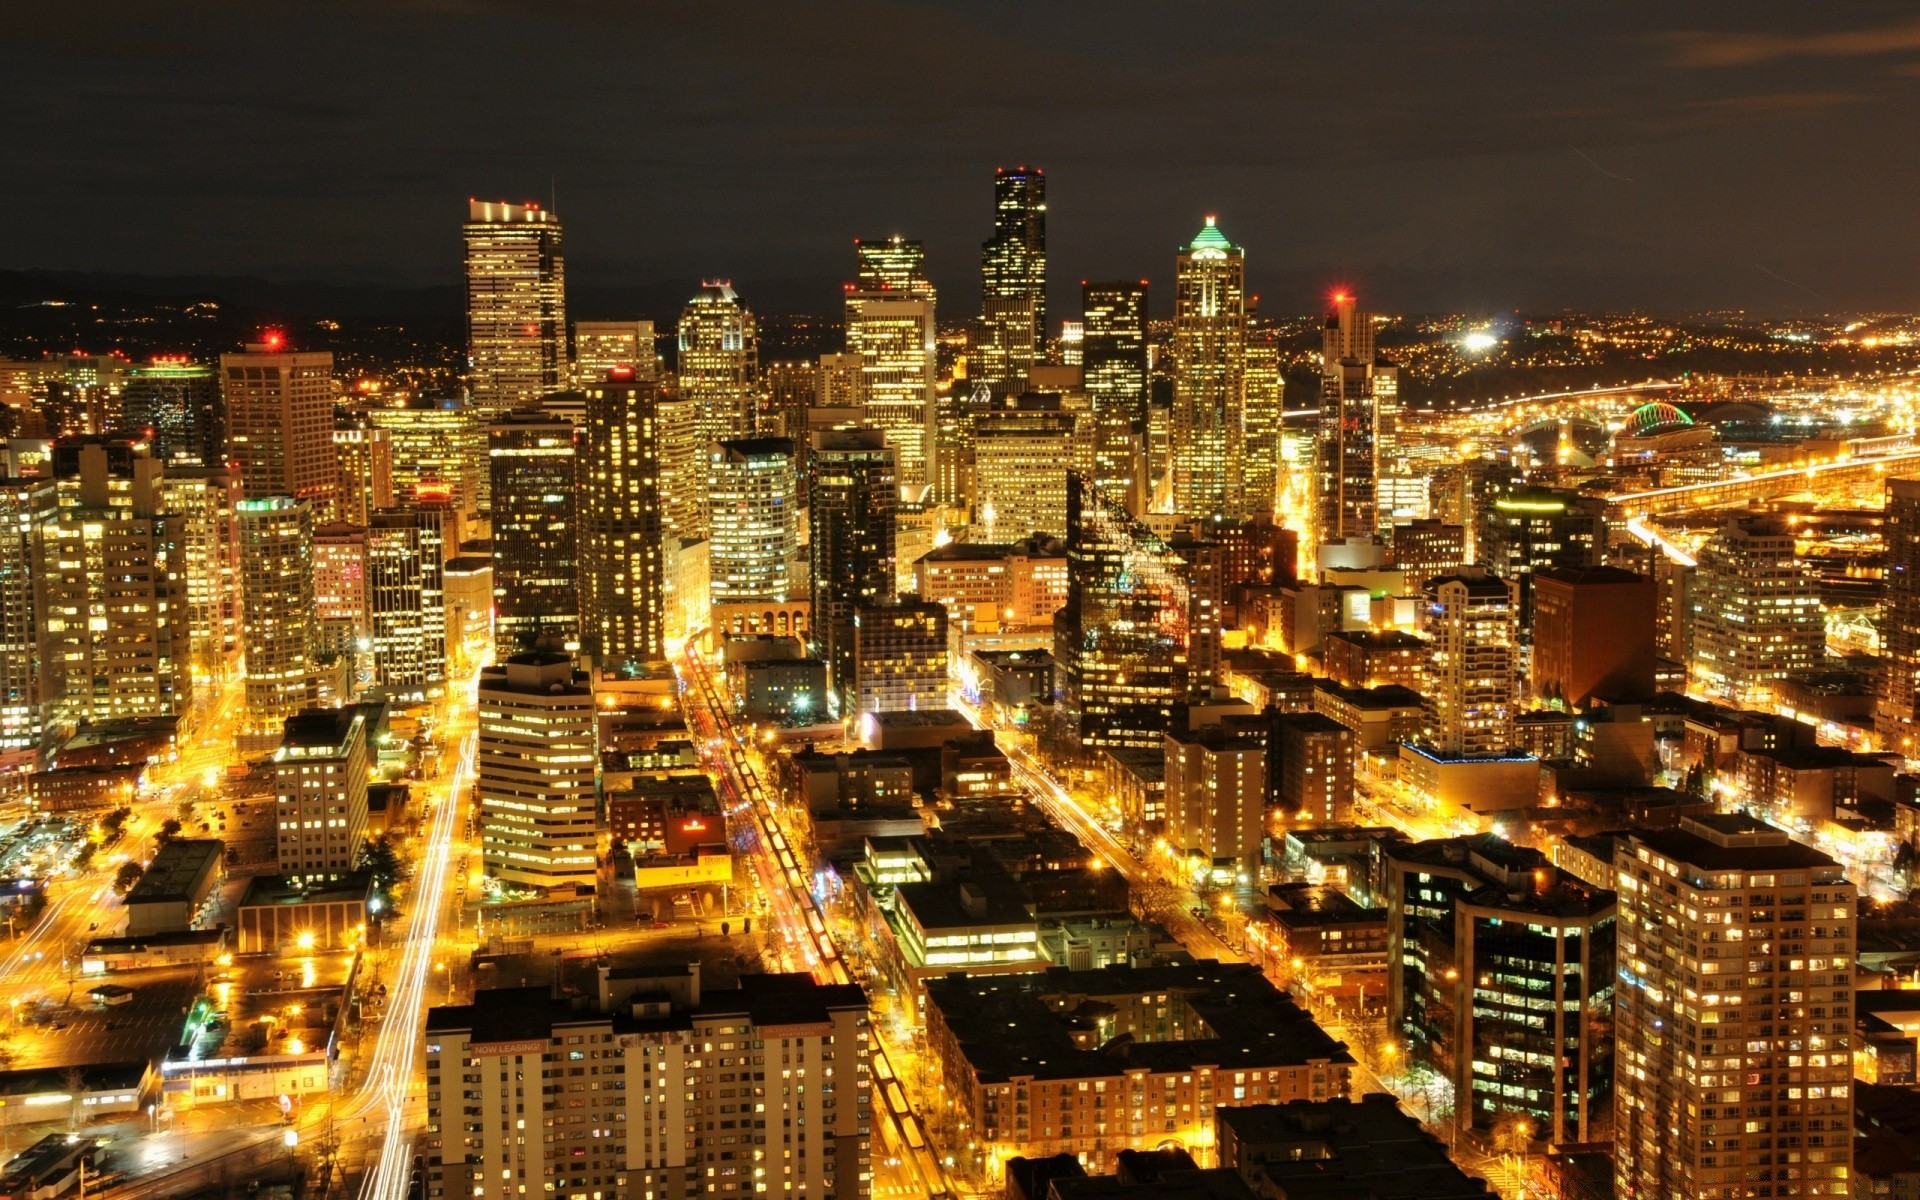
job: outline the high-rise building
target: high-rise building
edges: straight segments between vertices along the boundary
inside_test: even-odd
[[[477,792],[482,830],[482,854],[485,873],[505,882],[548,890],[569,885],[592,892],[597,882],[598,834],[595,781],[598,758],[594,699],[585,674],[576,670],[570,655],[531,650],[482,669],[478,687]]]
[[[530,403],[565,386],[568,371],[567,330],[561,225],[557,215],[536,205],[470,200],[468,219],[463,226],[468,322],[468,366],[473,403],[483,409],[509,408]]]
[[[715,629],[721,628],[730,606],[758,602],[785,603],[798,592],[789,576],[790,564],[798,554],[799,534],[793,441],[783,438],[766,437],[723,441],[711,449],[708,474],[710,522],[710,597],[715,613]]]
[[[1210,215],[1204,227],[1178,256],[1173,343],[1175,393],[1171,426],[1174,511],[1199,518],[1221,513],[1236,517],[1245,515],[1244,373],[1246,350],[1246,324],[1243,250],[1229,242]]]
[[[1655,588],[1652,579],[1619,568],[1602,566],[1584,569],[1546,568],[1533,572],[1533,632],[1532,689],[1535,696],[1583,708],[1596,697],[1612,700],[1642,700],[1654,695]]]
[[[864,359],[857,353],[841,353],[820,355],[816,395],[810,407],[829,410],[847,410],[865,413],[865,384]]]
[[[375,681],[399,699],[422,700],[444,687],[447,675],[448,648],[444,576],[446,528],[445,509],[427,506],[375,513],[366,533],[366,576]]]
[[[863,714],[909,711],[937,711],[947,708],[948,670],[947,611],[943,605],[910,595],[893,600],[856,607],[854,648],[856,709]]]
[[[249,345],[244,352],[221,355],[221,381],[227,419],[227,455],[238,466],[245,495],[249,499],[285,496],[307,502],[316,514],[331,515],[339,498],[339,478],[333,443],[333,360],[330,352],[290,352],[276,334],[265,342]]]
[[[1319,543],[1384,534],[1390,530],[1392,513],[1379,504],[1377,482],[1384,464],[1391,464],[1398,452],[1398,368],[1377,361],[1372,319],[1347,292],[1337,292],[1324,324],[1321,399],[1317,448],[1316,520]]]
[[[1258,879],[1263,851],[1269,762],[1266,739],[1245,731],[1213,725],[1190,730],[1170,729],[1163,735],[1165,818],[1163,836],[1182,864],[1182,877],[1230,885]]]
[[[680,393],[671,381],[663,381],[656,392],[654,426],[663,534],[686,541],[698,541],[708,536],[705,470],[708,445],[701,430],[698,402]]]
[[[388,430],[366,422],[363,413],[349,426],[336,426],[332,434],[338,467],[339,501],[336,507],[339,520],[356,525],[365,525],[374,511],[395,506],[394,485],[394,452],[392,436]]]
[[[986,540],[1012,541],[1038,534],[1060,538],[1066,533],[1067,477],[1075,462],[1076,415],[1062,410],[1059,400],[1044,401],[1030,396],[1015,407],[993,409],[976,415],[973,422],[973,492],[977,506],[976,523],[985,530]]]
[[[653,978],[601,969],[598,1003],[585,1009],[553,998],[547,988],[480,989],[471,1004],[430,1009],[424,1032],[428,1097],[426,1151],[428,1193],[488,1200],[517,1200],[519,1185],[556,1200],[591,1200],[592,1192],[667,1200],[705,1196],[824,1200],[865,1200],[869,1194],[868,1001],[857,985],[822,985],[803,975],[746,975],[731,989],[702,988],[697,962]],[[735,1099],[740,1074],[767,1077]]]
[[[1707,691],[1745,703],[1761,703],[1790,674],[1811,669],[1825,659],[1825,622],[1816,580],[1799,555],[1792,530],[1777,516],[1730,519],[1700,550],[1691,588],[1692,675]]]
[[[936,293],[926,273],[924,247],[920,241],[893,235],[883,239],[855,239],[857,269],[856,282],[851,290],[893,292],[934,301]]]
[[[680,396],[695,403],[702,444],[753,435],[757,416],[758,337],[755,319],[726,281],[707,281],[684,308],[677,327],[676,377]]]
[[[43,533],[41,565],[45,572],[43,623],[48,641],[40,663],[53,684],[51,722],[63,725],[116,718],[173,716],[186,712],[192,693],[183,519],[164,511],[163,465],[149,455],[145,442],[112,435],[87,435],[56,440],[52,456],[56,511]]]
[[[499,414],[488,428],[492,500],[493,575],[496,653],[501,660],[548,639],[558,647],[578,648],[580,637],[580,612],[577,585],[577,508],[579,436],[573,424],[535,413]]]
[[[121,395],[120,427],[150,441],[155,458],[213,468],[224,464],[226,459],[226,434],[219,373],[212,366],[192,363],[183,357],[154,357],[147,365],[126,368]]]
[[[1305,818],[1316,824],[1346,824],[1353,815],[1356,739],[1352,729],[1318,712],[1274,713],[1271,723],[1268,794],[1271,803],[1283,813]]]
[[[490,501],[490,479],[487,468],[486,422],[492,413],[465,405],[456,399],[415,401],[403,406],[368,409],[363,418],[371,427],[386,430],[391,442],[393,507],[408,508],[424,503],[447,502],[461,515],[487,511]]]
[[[1618,977],[1614,1022],[1617,1086],[1613,1092],[1614,1194],[1624,1197],[1743,1200],[1747,1197],[1846,1197],[1854,1194],[1851,1084],[1857,891],[1839,862],[1751,817],[1725,815],[1683,819],[1677,829],[1632,832],[1613,857],[1619,892]]]
[[[1026,389],[1028,377],[1041,354],[1034,314],[1035,300],[1033,296],[1001,296],[983,295],[981,316],[971,325],[968,334],[967,379],[984,386],[994,398],[1016,397]]]
[[[1257,297],[1249,297],[1244,365],[1242,370],[1243,510],[1248,516],[1271,520],[1278,498],[1282,445],[1282,428],[1285,384],[1282,363],[1282,326],[1276,321],[1261,317],[1256,310]]]
[[[1533,626],[1532,579],[1535,570],[1550,567],[1582,569],[1601,564],[1607,551],[1606,499],[1562,489],[1519,487],[1490,500],[1477,514],[1474,561],[1518,585],[1518,620],[1523,630]]]
[[[342,523],[326,523],[314,527],[314,589],[317,654],[342,657],[352,664],[352,689],[356,691],[373,682],[373,659],[367,573],[368,532],[365,526]]]
[[[356,706],[327,709],[308,709],[287,718],[272,764],[275,781],[278,870],[283,877],[307,883],[335,879],[355,870],[363,843],[368,815],[367,793],[371,753],[365,712]]]
[[[1092,483],[1136,514],[1145,512],[1146,486],[1144,454],[1147,418],[1148,380],[1146,336],[1147,281],[1130,282],[1082,283],[1083,329],[1082,347],[1083,383],[1096,422]]]
[[[621,367],[633,369],[641,378],[657,378],[659,368],[654,323],[649,320],[628,320],[624,321],[576,321],[574,328],[574,379],[577,387],[603,379],[610,370]]]
[[[1029,330],[1016,340],[1037,347],[1043,342],[1046,328],[1046,179],[1042,168],[1024,166],[996,168],[994,231],[982,248],[983,319],[994,321],[994,311],[983,304],[988,299],[1016,299],[1032,301],[1028,308],[1013,306],[1002,310],[1006,319],[1030,322]]]
[[[1478,568],[1466,568],[1424,583],[1422,630],[1430,644],[1427,673],[1428,742],[1445,755],[1467,756],[1504,754],[1513,744],[1516,633],[1511,592],[1507,582]]]
[[[1920,658],[1920,479],[1889,479],[1885,494],[1883,533],[1886,548],[1884,597],[1880,632],[1886,660],[1877,710],[1877,728],[1888,747],[1914,758],[1920,739]]]
[[[866,424],[883,432],[897,456],[898,485],[908,498],[918,498],[932,485],[935,430],[936,334],[933,300],[927,295],[896,291],[857,290],[846,293],[846,352],[860,356],[862,379],[861,391]]]
[[[899,499],[895,453],[878,430],[854,430],[815,432],[810,456],[809,561],[813,640],[817,657],[830,664],[835,691],[850,696],[853,685],[853,626],[857,606],[891,599],[895,591],[896,517]]]
[[[816,403],[821,384],[819,363],[811,360],[779,360],[762,363],[760,380],[763,406],[758,426],[766,435],[789,438],[802,445],[806,436],[807,410]]]
[[[1188,699],[1194,673],[1191,668],[1194,591],[1190,566],[1167,543],[1134,519],[1118,501],[1108,498],[1075,473],[1068,480],[1068,599],[1055,618],[1054,656],[1061,673],[1063,708],[1081,747],[1088,755],[1113,746],[1157,748],[1170,725],[1173,706]]]
[[[160,483],[164,511],[181,518],[192,666],[195,670],[216,678],[239,667],[241,635],[240,584],[237,513],[242,494],[238,474],[224,468],[178,464],[168,467]]]
[[[665,587],[659,445],[659,385],[617,369],[604,380],[588,385],[584,451],[580,468],[579,573],[582,639],[601,671],[615,671],[664,657]]]
[[[278,736],[285,720],[313,702],[316,683],[312,656],[315,637],[313,511],[309,504],[285,496],[247,499],[239,504],[239,528],[244,651],[246,663],[246,710],[249,735],[261,739]]]
[[[38,750],[46,734],[51,704],[60,688],[56,662],[51,659],[50,630],[46,630],[46,573],[41,556],[55,508],[54,484],[50,479],[9,478],[0,481],[0,760]]]
[[[1428,518],[1394,525],[1391,544],[1393,567],[1403,570],[1408,588],[1418,588],[1428,579],[1452,570],[1468,562],[1466,530],[1462,525],[1446,523],[1436,518]]]

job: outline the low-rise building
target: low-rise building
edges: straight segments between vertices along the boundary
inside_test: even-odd
[[[1526,809],[1536,804],[1540,790],[1540,762],[1532,756],[1523,754],[1464,756],[1444,754],[1421,745],[1403,744],[1399,750],[1399,778],[1416,794],[1431,804],[1451,805],[1477,813],[1508,812]]]
[[[1337,998],[1363,1005],[1385,1003],[1388,944],[1388,909],[1363,906],[1334,886],[1295,883],[1269,887],[1266,912],[1250,926],[1250,934],[1261,946],[1263,959],[1281,966],[1298,993],[1311,999]]]
[[[1390,1095],[1372,1092],[1353,1102],[1343,1097],[1325,1100],[1219,1107],[1215,1119],[1217,1157],[1222,1167],[1235,1170],[1258,1195],[1299,1200],[1354,1200],[1357,1196],[1385,1200],[1491,1200],[1496,1195],[1483,1179],[1465,1174],[1452,1160],[1444,1143],[1428,1131]]]
[[[1428,645],[1423,638],[1404,630],[1337,630],[1325,638],[1322,645],[1323,664],[1329,678],[1344,687],[1367,688],[1395,685],[1417,690],[1425,667]]]
[[[356,951],[302,954],[295,969],[288,970],[283,959],[266,957],[240,958],[215,976],[209,990],[211,1004],[193,1014],[179,1045],[169,1050],[160,1067],[168,1104],[177,1107],[289,1096],[301,1104],[328,1092],[360,957]]]
[[[1424,722],[1423,697],[1405,686],[1389,685],[1376,688],[1350,688],[1320,680],[1315,689],[1313,710],[1334,719],[1354,731],[1357,752],[1369,754],[1389,753],[1400,744],[1412,741],[1420,734]]]
[[[212,895],[223,873],[224,843],[216,839],[173,839],[162,846],[123,901],[128,917],[127,935],[136,936],[187,930],[192,926],[201,908]]]
[[[301,952],[346,950],[364,944],[368,919],[376,910],[373,876],[367,872],[354,872],[329,883],[306,886],[282,877],[254,876],[236,909],[236,953],[244,955],[296,950]]]
[[[681,771],[637,774],[627,779],[620,790],[607,793],[607,826],[614,840],[626,844],[635,856],[658,854],[685,855],[701,845],[725,840],[724,819],[711,778],[699,771]]]

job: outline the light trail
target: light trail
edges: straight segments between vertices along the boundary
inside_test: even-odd
[[[367,1115],[379,1104],[386,1104],[386,1129],[376,1164],[363,1180],[360,1200],[405,1200],[412,1170],[412,1137],[406,1121],[407,1094],[412,1084],[444,899],[454,834],[466,784],[474,770],[478,732],[468,732],[446,794],[434,816],[429,841],[423,853],[414,910],[388,1008],[362,1088],[344,1112],[348,1120]]]
[[[1626,523],[1627,531],[1648,546],[1660,548],[1670,559],[1683,566],[1692,567],[1697,565],[1693,556],[1649,526],[1643,517],[1635,516]]]

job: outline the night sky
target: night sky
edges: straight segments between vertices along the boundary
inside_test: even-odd
[[[768,310],[832,309],[858,234],[924,238],[946,316],[973,309],[995,164],[1038,163],[1049,171],[1052,304],[1074,314],[1080,277],[1149,277],[1166,308],[1175,250],[1211,211],[1248,252],[1251,283],[1273,311],[1308,311],[1333,283],[1353,285],[1381,311],[1743,306],[1771,313],[1920,307],[1920,11],[1908,2],[1410,3],[851,2],[515,3],[468,0],[225,4],[24,0],[10,7],[0,51],[7,204],[0,226],[0,266],[414,285],[456,282],[466,196],[559,201],[572,281],[599,288],[731,276],[749,304]]]

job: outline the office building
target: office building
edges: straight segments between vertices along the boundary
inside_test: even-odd
[[[1880,630],[1886,662],[1877,707],[1876,728],[1889,747],[1914,757],[1920,720],[1920,618],[1920,480],[1890,479],[1886,484],[1883,530],[1886,553],[1884,573],[1885,587]]]
[[[1324,322],[1321,397],[1316,456],[1316,525],[1320,544],[1390,533],[1392,513],[1377,502],[1377,481],[1397,456],[1398,368],[1377,361],[1372,316],[1358,308],[1354,296],[1339,291]]]
[[[0,762],[37,751],[47,731],[51,704],[61,687],[56,662],[52,659],[51,630],[47,629],[45,587],[48,577],[41,557],[56,503],[52,480],[21,478],[0,479]]]
[[[1511,592],[1507,582],[1476,568],[1463,568],[1459,572],[1430,579],[1423,587],[1422,632],[1428,643],[1426,699],[1428,727],[1426,741],[1444,755],[1472,757],[1503,754],[1513,743],[1516,635]]]
[[[1615,1195],[1732,1200],[1754,1197],[1844,1197],[1854,1194],[1851,1084],[1857,891],[1837,861],[1750,817],[1719,815],[1683,819],[1677,829],[1632,832],[1614,853],[1619,902],[1613,1125]]]
[[[372,645],[367,573],[367,530],[364,526],[341,523],[326,523],[314,527],[313,544],[316,655],[323,657],[344,657],[353,663],[353,683],[356,689],[372,683]]]
[[[334,405],[333,359],[330,352],[295,352],[287,350],[277,334],[265,342],[248,345],[243,353],[222,354],[220,361],[221,384],[227,419],[227,456],[238,468],[246,499],[288,497],[305,502],[323,519],[331,517],[339,500],[339,479],[333,443]]]
[[[121,718],[177,716],[186,712],[192,697],[191,656],[183,519],[163,510],[163,465],[147,453],[146,443],[112,435],[88,435],[55,441],[52,465],[56,511],[41,525],[45,645],[39,660],[51,686],[49,721],[63,726]],[[43,499],[24,496],[30,518]]]
[[[1146,334],[1147,280],[1114,282],[1082,283],[1082,383],[1095,419],[1092,484],[1136,514],[1146,511],[1145,443],[1148,387]]]
[[[1016,543],[952,542],[926,553],[915,564],[915,589],[920,596],[945,606],[951,626],[964,634],[1051,628],[1055,613],[1066,603],[1068,591],[1068,560],[1063,540],[1030,538]]]
[[[658,378],[659,362],[656,348],[654,323],[649,320],[625,320],[621,321],[576,321],[574,328],[574,382],[578,388],[605,378],[608,371],[618,368],[629,368],[642,378]]]
[[[582,642],[603,671],[617,671],[664,657],[665,591],[658,432],[658,385],[615,369],[605,380],[588,385],[583,461],[580,465],[579,575]]]
[[[1494,498],[1479,510],[1475,540],[1476,562],[1518,586],[1518,622],[1524,630],[1532,627],[1532,579],[1535,571],[1547,568],[1585,569],[1601,564],[1607,550],[1606,499],[1566,490],[1528,487],[1516,489]]]
[[[758,345],[756,320],[726,281],[707,281],[683,309],[677,328],[676,378],[680,396],[694,403],[702,444],[751,436],[756,432]]]
[[[575,670],[571,657],[557,652],[529,651],[482,669],[478,689],[477,793],[482,831],[482,859],[487,875],[508,884],[546,890],[568,887],[592,893],[597,882],[598,836],[595,783],[598,756],[594,699],[585,674]]]
[[[501,660],[548,640],[554,648],[579,648],[580,612],[576,578],[578,563],[577,493],[581,436],[571,423],[535,413],[499,414],[488,428],[488,455],[492,486],[493,596],[496,654]]]
[[[169,464],[160,481],[164,511],[181,519],[191,662],[193,669],[218,679],[239,668],[241,640],[241,599],[237,513],[242,494],[238,474],[226,468]]]
[[[1035,301],[1031,296],[989,296],[983,296],[981,316],[968,328],[967,378],[969,385],[984,388],[989,396],[999,399],[1017,396],[1026,390],[1030,373],[1041,356],[1034,313]]]
[[[1560,568],[1535,569],[1532,580],[1533,622],[1532,691],[1537,698],[1584,708],[1596,697],[1608,700],[1643,700],[1654,695],[1655,588],[1651,578],[1613,567],[1600,566],[1582,569]]]
[[[1429,646],[1424,639],[1401,630],[1343,629],[1329,632],[1320,644],[1326,676],[1343,687],[1372,688],[1393,685],[1417,690],[1423,685]]]
[[[709,593],[717,629],[732,625],[733,606],[786,602],[801,591],[790,578],[790,565],[798,554],[799,534],[794,443],[784,438],[767,437],[722,441],[710,450],[708,478],[711,532]]]
[[[708,446],[702,435],[698,402],[678,392],[677,384],[670,379],[659,383],[653,404],[655,453],[658,466],[662,535],[686,541],[698,541],[708,537],[706,481],[705,476]]]
[[[1403,572],[1408,586],[1417,589],[1429,579],[1467,563],[1466,530],[1462,525],[1445,523],[1435,517],[1394,524],[1391,536],[1391,561],[1393,566]]]
[[[924,246],[920,241],[893,235],[882,239],[855,238],[857,274],[853,290],[873,292],[891,292],[935,300],[935,291],[926,273]]]
[[[1246,515],[1244,426],[1243,421],[1246,326],[1243,250],[1229,242],[1210,215],[1203,228],[1178,256],[1173,344],[1174,378],[1171,442],[1174,511],[1194,517]]]
[[[859,605],[879,603],[894,596],[896,577],[895,546],[898,497],[895,453],[877,429],[815,432],[810,456],[809,561],[814,653],[830,666],[833,688],[845,697],[852,694],[855,612]]]
[[[1798,554],[1792,530],[1779,517],[1761,516],[1731,519],[1700,549],[1690,591],[1692,659],[1690,673],[1706,691],[1747,705],[1764,702],[1787,675],[1815,667],[1825,659],[1825,622],[1816,579]]]
[[[338,520],[363,526],[375,510],[395,507],[394,486],[394,454],[392,436],[388,430],[368,423],[363,413],[347,426],[336,426],[332,434],[338,470],[339,492],[336,513]]]
[[[1008,323],[1013,343],[1037,348],[1043,343],[1047,327],[1046,296],[1046,179],[1042,168],[1024,166],[996,168],[994,191],[995,212],[993,234],[982,246],[983,322],[991,325],[997,320]],[[991,300],[1029,301],[1025,307],[1015,304],[996,309],[986,304]],[[1020,321],[1026,324],[1015,331],[1012,326]]]
[[[1090,755],[1113,746],[1157,747],[1170,724],[1173,706],[1214,681],[1204,664],[1217,658],[1217,646],[1205,646],[1206,633],[1195,634],[1195,607],[1206,600],[1206,587],[1197,588],[1191,566],[1164,541],[1134,519],[1120,503],[1087,486],[1077,472],[1068,478],[1068,599],[1054,621],[1054,659],[1061,673],[1062,707],[1082,751]]]
[[[1261,316],[1256,310],[1257,297],[1247,299],[1245,358],[1242,370],[1242,428],[1244,476],[1240,485],[1244,495],[1242,510],[1249,518],[1271,521],[1279,499],[1285,381],[1282,363],[1285,330],[1280,322]]]
[[[1235,1171],[1257,1196],[1283,1196],[1293,1200],[1336,1200],[1343,1197],[1375,1197],[1384,1200],[1491,1200],[1496,1194],[1482,1177],[1467,1174],[1450,1158],[1447,1141],[1431,1133],[1389,1093],[1372,1092],[1351,1100],[1343,1096],[1326,1100],[1222,1106],[1215,1111],[1216,1155],[1221,1168]],[[1572,1200],[1575,1192],[1560,1193]]]
[[[529,404],[565,386],[568,370],[564,267],[560,221],[557,215],[536,205],[470,200],[468,218],[463,227],[468,328],[467,362],[472,400],[481,409],[503,409]]]
[[[239,506],[239,528],[244,651],[246,662],[246,710],[249,733],[258,738],[278,735],[285,720],[308,706],[314,698],[316,685],[313,655],[315,636],[313,510],[307,503],[284,497],[245,499]]]
[[[1164,838],[1181,863],[1181,877],[1196,883],[1214,883],[1229,886],[1258,879],[1263,851],[1268,780],[1268,740],[1249,732],[1212,724],[1192,730],[1169,729],[1164,736]]]
[[[762,409],[758,426],[766,435],[791,439],[803,452],[807,433],[807,411],[817,403],[821,385],[821,366],[816,360],[780,360],[762,363],[760,373]]]
[[[1190,1146],[1204,1144],[1216,1107],[1227,1104],[1322,1100],[1346,1095],[1353,1057],[1253,965],[1201,961],[1177,965],[990,975],[951,974],[925,983],[928,1057],[952,1106],[935,1125],[969,1167],[982,1172],[1014,1155],[1038,1156],[1062,1153],[1102,1162],[1120,1150],[1156,1148],[1172,1138]]]
[[[865,424],[884,433],[897,458],[897,483],[906,497],[918,499],[933,483],[935,422],[936,338],[933,301],[929,289],[921,294],[896,290],[857,290],[846,293],[846,352],[860,356],[862,377],[861,390]]]
[[[355,870],[365,838],[368,813],[367,792],[371,754],[366,714],[359,706],[328,709],[307,709],[284,720],[283,734],[272,763],[275,787],[278,870],[284,878],[310,883],[341,878]]]
[[[1057,399],[1028,397],[1013,407],[992,409],[978,414],[973,421],[973,492],[976,508],[976,523],[984,529],[986,541],[1010,541],[1036,536],[1063,537],[1066,531],[1066,480],[1076,458],[1076,437],[1080,426],[1074,413],[1063,411]]]
[[[811,407],[837,413],[851,411],[855,418],[864,413],[865,399],[864,359],[854,352],[820,355],[815,399]],[[809,415],[809,429],[813,429],[813,417]]]
[[[870,1192],[867,998],[856,985],[822,985],[803,975],[746,975],[735,989],[702,988],[698,963],[662,975],[602,967],[597,1004],[582,1008],[553,999],[546,987],[482,989],[468,1005],[431,1008],[424,1026],[428,1105],[425,1144],[428,1195],[517,1200],[519,1187],[558,1200],[592,1200],[593,1194],[674,1200],[703,1196],[865,1200]],[[766,1079],[735,1098],[741,1074]]]
[[[221,402],[221,376],[212,366],[192,363],[183,357],[155,357],[145,365],[125,368],[120,397],[120,428],[149,440],[154,456],[162,460],[211,468],[226,464],[225,410]]]
[[[941,604],[909,596],[876,604],[860,604],[855,611],[854,650],[856,706],[861,714],[947,709],[948,673],[947,611]]]
[[[392,448],[392,488],[395,507],[407,508],[443,500],[462,516],[488,510],[490,482],[487,472],[487,411],[466,406],[456,399],[414,401],[402,407],[367,409],[363,419],[372,427],[387,430]]]
[[[423,700],[444,688],[447,676],[448,650],[445,586],[445,510],[425,507],[375,513],[366,532],[366,585],[375,682],[401,700]]]

